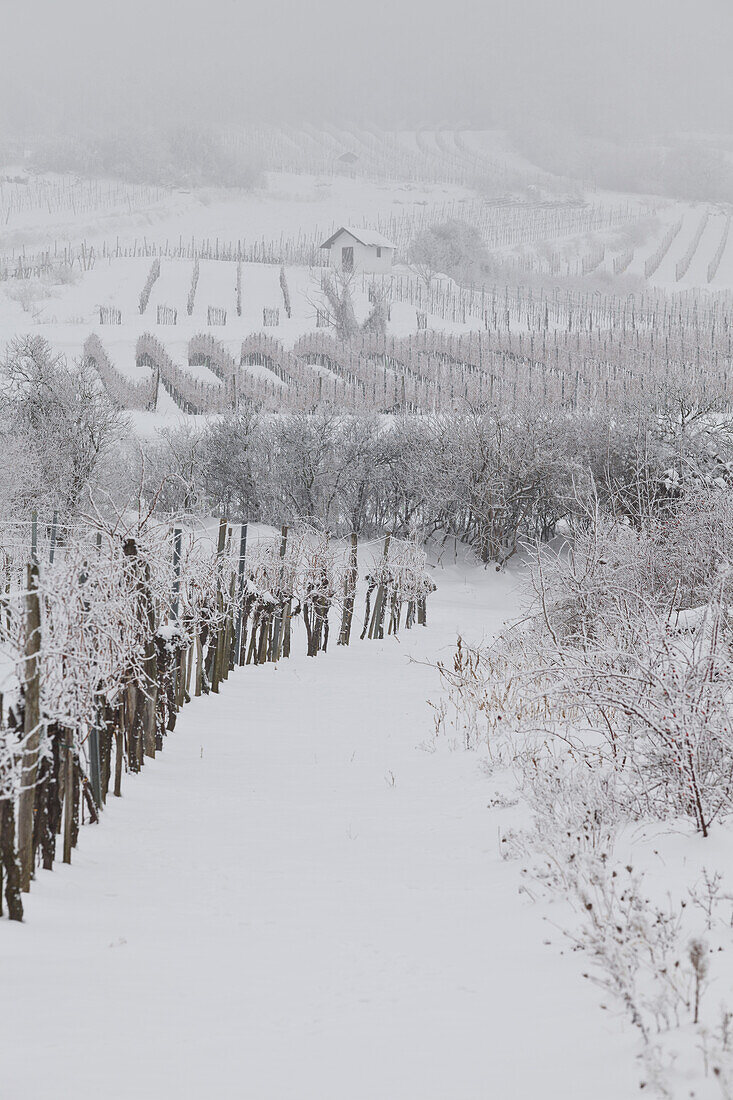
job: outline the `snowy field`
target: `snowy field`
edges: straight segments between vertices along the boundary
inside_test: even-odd
[[[522,574],[499,575],[459,564],[436,570],[427,628],[329,653],[316,663],[299,655],[282,664],[235,671],[218,698],[198,699],[185,711],[164,752],[108,808],[100,827],[85,826],[72,866],[38,873],[23,925],[4,925],[0,953],[5,1003],[14,1005],[3,1021],[3,1097],[66,1100],[90,1092],[104,1100],[251,1096],[263,1100],[370,1100],[386,1096],[409,1100],[536,1100],[624,1100],[638,1091],[634,1039],[615,1016],[598,1010],[600,995],[582,981],[580,958],[560,952],[546,909],[520,892],[519,865],[501,860],[500,834],[508,811],[489,807],[494,788],[482,753],[467,753],[447,736],[434,737],[428,699],[438,701],[440,682],[429,662],[448,657],[458,631],[475,640],[490,636],[522,606]],[[50,989],[63,996],[63,1013]]]

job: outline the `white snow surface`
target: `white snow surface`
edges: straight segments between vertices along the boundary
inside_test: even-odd
[[[427,661],[450,658],[457,631],[475,642],[496,632],[520,607],[516,578],[457,564],[436,571],[438,590],[429,602],[429,625],[380,642],[357,642],[309,660],[300,637],[292,660],[233,672],[218,696],[192,701],[160,754],[139,777],[125,777],[122,800],[110,799],[100,825],[84,827],[73,865],[38,872],[22,924],[2,923],[1,934],[0,1094],[4,1100],[64,1100],[87,1095],[103,1100],[505,1100],[622,1100],[638,1094],[634,1038],[618,1018],[599,1010],[600,994],[581,979],[582,959],[548,944],[547,909],[520,892],[520,867],[500,858],[498,836],[504,810],[488,808],[492,789],[484,758],[433,736],[428,700],[440,697],[439,675]]]

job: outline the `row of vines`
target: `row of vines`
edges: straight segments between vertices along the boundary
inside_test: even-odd
[[[579,408],[623,402],[680,379],[707,397],[717,396],[729,403],[733,384],[733,332],[725,306],[718,297],[706,301],[687,295],[666,298],[654,294],[626,300],[589,296],[514,295],[506,291],[463,292],[465,302],[483,311],[489,327],[459,335],[423,329],[405,338],[365,331],[348,340],[338,339],[331,329],[318,329],[299,338],[290,349],[268,333],[254,333],[241,343],[237,354],[209,333],[195,334],[188,343],[187,364],[178,365],[155,335],[143,334],[137,342],[135,376],[117,370],[96,333],[87,338],[83,355],[94,365],[117,408],[155,408],[160,385],[186,413],[217,413],[235,409],[244,401],[271,410],[307,411],[325,404],[356,410],[431,412],[487,403],[508,407],[537,397],[555,405]],[[392,281],[390,292],[414,292],[416,284]]]
[[[214,532],[139,519],[126,530],[38,524],[35,516],[31,528],[5,525],[0,552],[5,579],[0,632],[0,913],[3,889],[10,919],[23,920],[23,899],[39,866],[52,870],[60,837],[63,862],[70,863],[81,823],[98,821],[108,797],[121,796],[125,774],[139,772],[165,745],[182,707],[193,698],[218,692],[234,668],[289,658],[301,640],[311,658],[327,650],[335,617],[338,645],[348,646],[354,637],[377,639],[426,622],[427,598],[434,587],[418,544],[386,536],[367,567],[359,558],[356,535],[343,544],[321,530],[283,528],[279,536],[256,531],[222,518]],[[363,626],[356,625],[358,585],[366,597]]]

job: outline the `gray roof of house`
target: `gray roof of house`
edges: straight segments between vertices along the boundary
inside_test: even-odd
[[[321,244],[320,248],[330,248],[334,241],[344,232],[350,235],[358,242],[366,246],[370,246],[383,247],[395,249],[396,245],[382,234],[375,230],[341,226],[334,234]]]

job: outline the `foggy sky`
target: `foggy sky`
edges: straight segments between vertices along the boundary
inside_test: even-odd
[[[7,130],[172,123],[286,121],[372,122],[387,126],[431,124],[490,126],[548,120],[582,132],[618,136],[678,131],[733,131],[733,0],[440,0],[112,0],[0,0],[0,125]]]

